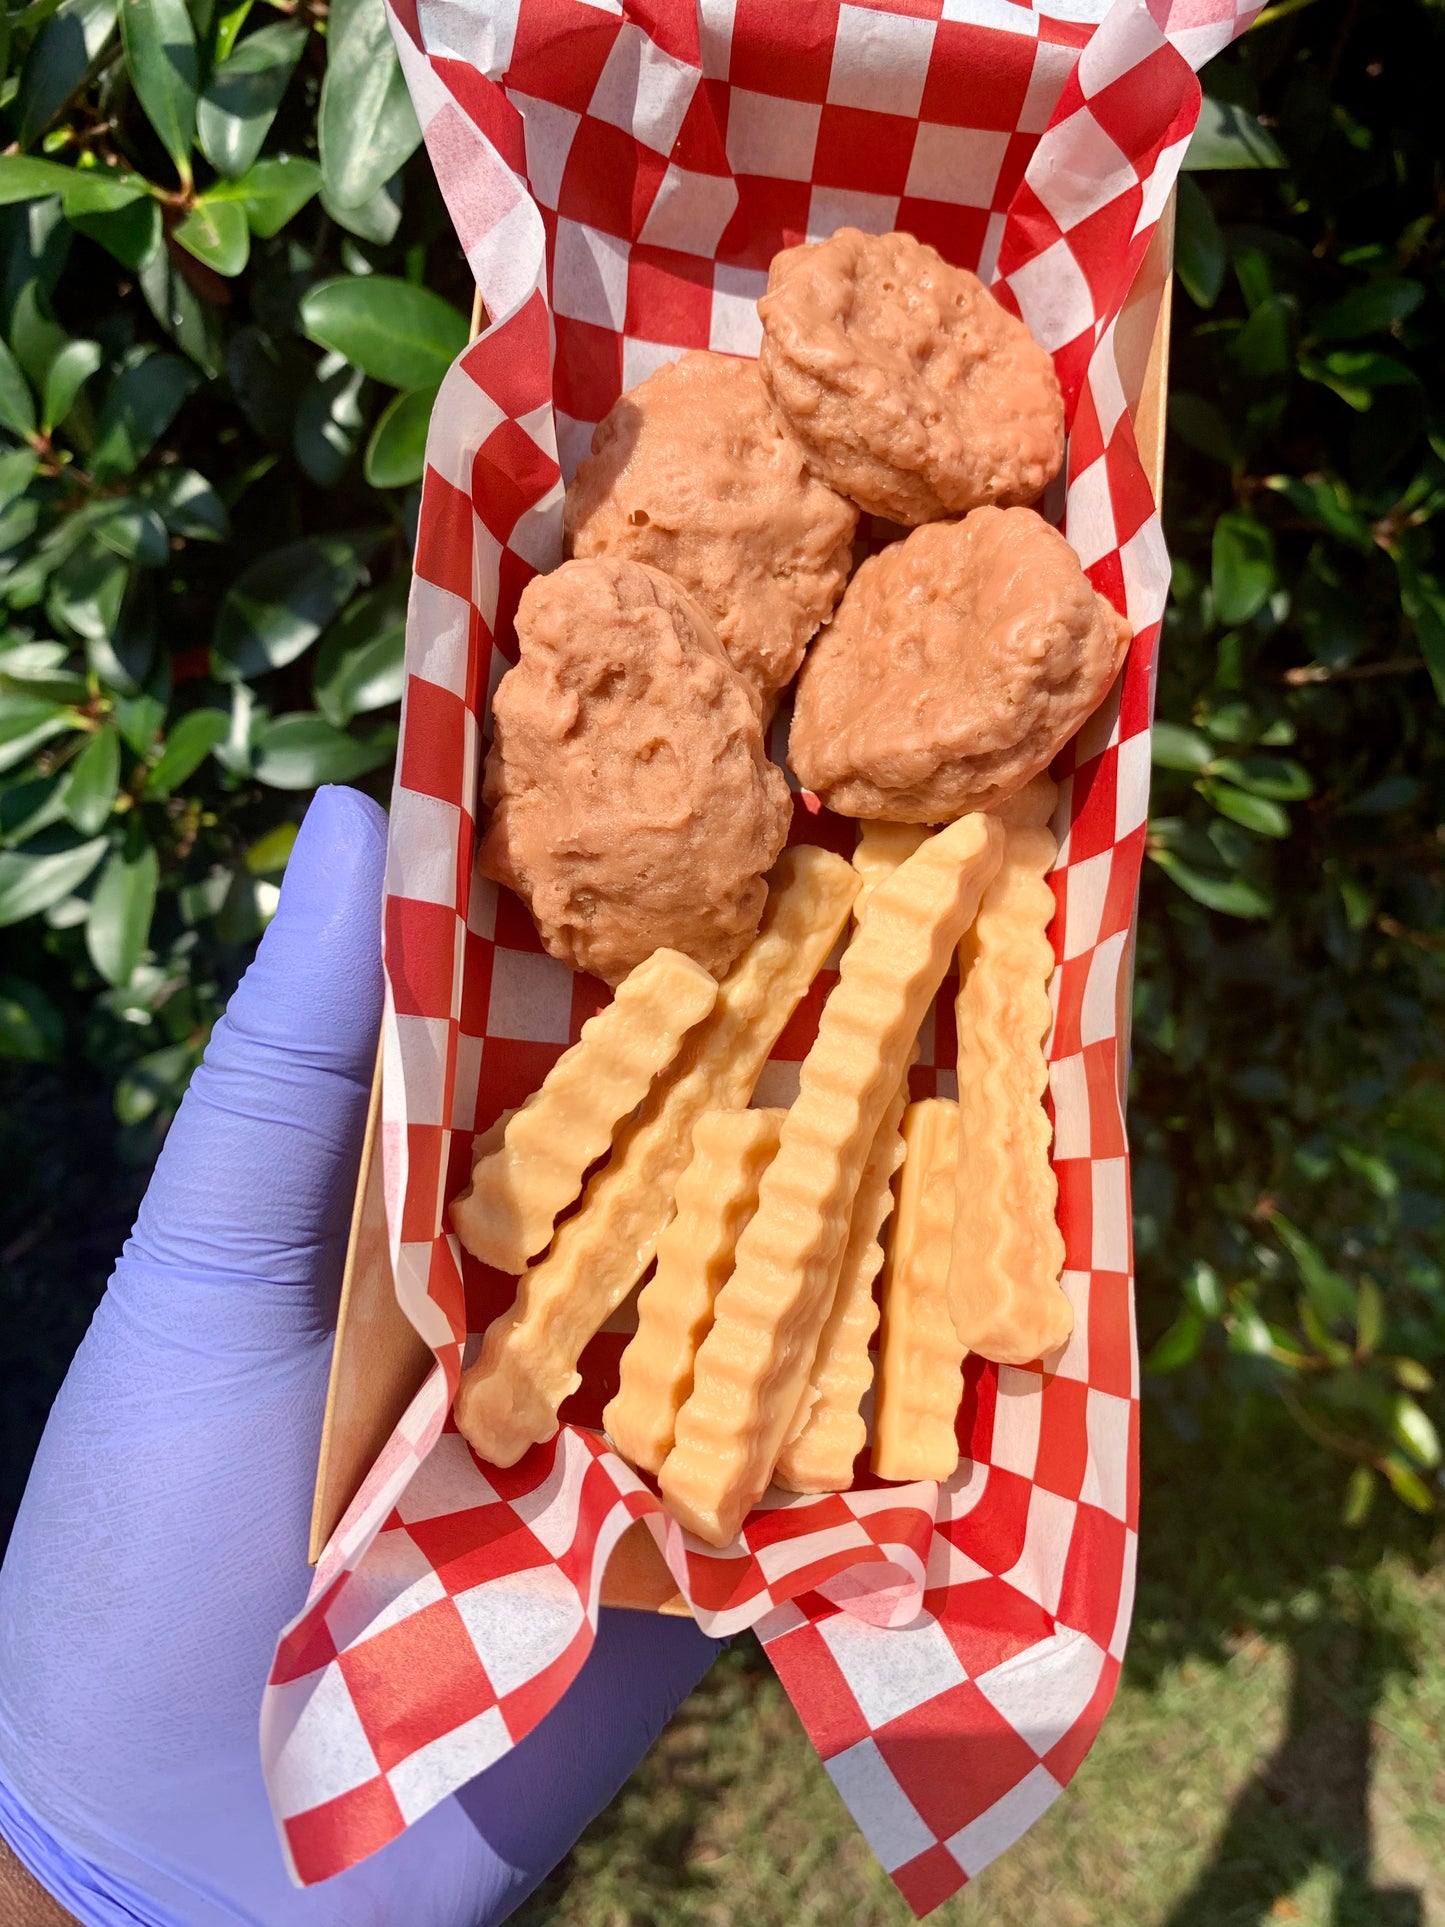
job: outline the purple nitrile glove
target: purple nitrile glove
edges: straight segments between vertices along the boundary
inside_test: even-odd
[[[258,1711],[277,1633],[307,1595],[307,1526],[349,1212],[381,1010],[379,940],[385,816],[365,796],[335,787],[318,793],[292,854],[278,913],[212,1041],[168,1138],[137,1223],[50,1415],[0,1578],[0,1829],[21,1861],[85,1926],[485,1927],[514,1909],[618,1787],[719,1649],[688,1622],[605,1610],[594,1649],[562,1704],[508,1756],[360,1867],[302,1893],[284,1872],[258,1760]]]

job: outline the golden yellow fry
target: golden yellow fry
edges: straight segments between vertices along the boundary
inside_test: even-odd
[[[633,1464],[656,1473],[671,1448],[677,1411],[691,1391],[695,1353],[710,1324],[717,1293],[731,1271],[737,1239],[756,1208],[760,1179],[777,1148],[784,1110],[705,1111],[692,1132],[693,1157],[677,1180],[674,1216],[659,1236],[654,1273],[637,1300],[637,1328],[621,1356],[619,1390],[605,1409],[602,1422],[616,1449]]]
[[[960,1110],[949,1100],[929,1099],[909,1105],[902,1124],[906,1151],[884,1269],[882,1326],[875,1393],[871,1463],[877,1476],[896,1481],[949,1478],[959,1462],[955,1423],[963,1386],[961,1367],[964,1354],[950,1315],[947,1286],[952,1241]]]
[[[714,1545],[728,1544],[765,1488],[806,1393],[820,1332],[831,1308],[856,1188],[876,1130],[899,1085],[920,1021],[999,861],[1004,833],[994,821],[977,814],[961,819],[930,839],[873,893],[866,918],[843,957],[839,982],[823,1010],[816,1043],[801,1068],[799,1096],[784,1122],[778,1153],[763,1178],[757,1211],[739,1240],[733,1274],[717,1297],[713,1326],[697,1353],[692,1393],[678,1415],[675,1444],[659,1475],[663,1495],[679,1522]]]
[[[983,898],[976,924],[959,947],[961,985],[957,1003],[960,1134],[949,1300],[958,1338],[966,1348],[998,1363],[1027,1364],[1063,1343],[1073,1330],[1073,1310],[1059,1285],[1065,1247],[1056,1222],[1056,1182],[1049,1160],[1051,1128],[1043,1102],[1048,1076],[1043,1046],[1050,1020],[1048,986],[1054,961],[1047,933],[1055,905],[1046,877],[1056,854],[1056,841],[1045,823],[1053,804],[1052,787],[1034,783],[1015,802],[1001,867]]]
[[[854,907],[855,922],[860,922],[873,889],[895,871],[934,832],[926,826],[869,820],[860,823],[858,839],[851,862],[860,875],[861,885]]]
[[[674,1184],[691,1156],[693,1128],[704,1110],[744,1108],[771,1048],[845,925],[857,887],[856,873],[840,856],[810,846],[785,850],[770,877],[770,892],[759,934],[722,981],[713,1013],[687,1038],[675,1064],[616,1136],[609,1162],[589,1180],[580,1209],[560,1226],[548,1255],[521,1276],[514,1305],[488,1328],[478,1360],[463,1375],[454,1408],[458,1427],[480,1456],[502,1467],[514,1463],[530,1445],[556,1433],[558,1408],[579,1382],[576,1364],[585,1345],[645,1273],[672,1212]]]
[[[473,1256],[503,1272],[516,1274],[551,1241],[555,1220],[578,1195],[587,1169],[607,1150],[616,1124],[638,1106],[657,1075],[676,1055],[684,1035],[711,1012],[717,998],[717,982],[704,968],[679,951],[662,947],[638,965],[618,984],[612,1002],[583,1025],[578,1041],[559,1058],[540,1088],[506,1120],[500,1145],[490,1142],[480,1149],[469,1186],[452,1202],[449,1216],[461,1242]]]
[[[899,1127],[907,1097],[906,1071],[871,1145],[854,1201],[850,1229],[831,1309],[820,1336],[798,1431],[784,1442],[773,1476],[776,1484],[800,1492],[842,1491],[851,1485],[854,1463],[867,1437],[860,1406],[874,1373],[869,1345],[879,1317],[872,1286],[884,1259],[879,1236],[893,1204],[892,1177],[904,1155]],[[864,821],[852,860],[862,882],[853,909],[855,924],[862,924],[872,892],[933,833],[923,826]]]
[[[879,1236],[893,1206],[892,1179],[905,1151],[899,1129],[907,1096],[906,1071],[873,1138],[855,1196],[849,1230],[832,1307],[821,1332],[809,1384],[813,1396],[801,1431],[781,1448],[773,1481],[789,1490],[814,1493],[845,1490],[852,1484],[854,1462],[866,1442],[866,1426],[859,1407],[874,1375],[869,1345],[879,1317],[872,1287],[885,1259]]]

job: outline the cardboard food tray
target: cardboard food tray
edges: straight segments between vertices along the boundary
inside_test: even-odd
[[[347,1253],[311,1521],[309,1559],[314,1566],[362,1482],[432,1366],[433,1357],[398,1304],[389,1252],[383,1196],[380,1138],[382,1063],[379,1053],[366,1126]],[[1157,228],[1116,328],[1116,360],[1141,459],[1157,502],[1162,492],[1167,395],[1173,229],[1173,198]],[[647,1528],[639,1520],[624,1534],[613,1553],[603,1581],[601,1604],[687,1616],[688,1610]],[[1126,989],[1132,981],[1132,957],[1120,978]],[[480,330],[480,301],[473,312],[473,339]],[[1127,1019],[1120,1024],[1121,1044],[1127,1044]]]

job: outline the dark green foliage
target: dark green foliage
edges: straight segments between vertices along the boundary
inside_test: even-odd
[[[310,787],[359,779],[383,795],[395,739],[407,566],[430,397],[465,336],[470,282],[427,168],[378,1],[48,0],[11,13],[0,152],[0,1040],[8,1084],[56,1111],[59,1092],[113,1093],[122,1156],[146,1164],[267,914]],[[1340,1504],[1362,1516],[1381,1474],[1411,1506],[1438,1497],[1435,1374],[1445,1347],[1445,1052],[1442,1048],[1445,625],[1442,221],[1436,95],[1445,15],[1415,1],[1284,0],[1207,74],[1209,97],[1178,200],[1178,280],[1167,519],[1177,587],[1162,653],[1155,803],[1142,905],[1132,1107],[1142,1311],[1154,1392],[1186,1430],[1220,1387],[1280,1396],[1312,1434],[1347,1455]],[[53,1158],[21,1172],[43,1223]]]
[[[1367,1510],[1381,1475],[1405,1503],[1425,1510],[1439,1501],[1438,1372],[1445,1353],[1445,711],[1445,565],[1438,518],[1445,507],[1445,286],[1438,119],[1430,79],[1445,51],[1439,10],[1284,2],[1207,74],[1215,102],[1182,184],[1167,524],[1175,563],[1175,593],[1162,652],[1154,807],[1142,906],[1132,1105],[1138,1258],[1156,1391],[1187,1428],[1210,1381],[1278,1393],[1310,1434],[1356,1462],[1340,1500],[1351,1519]]]

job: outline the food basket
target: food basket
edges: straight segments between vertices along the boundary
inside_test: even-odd
[[[1075,0],[893,0],[890,6],[760,0],[492,0],[471,5],[397,3],[394,33],[437,174],[491,321],[444,382],[431,425],[408,632],[407,681],[386,875],[386,1014],[348,1260],[313,1521],[314,1590],[279,1644],[263,1713],[263,1757],[285,1849],[303,1883],[353,1865],[514,1744],[554,1705],[589,1650],[599,1604],[691,1613],[712,1633],[755,1627],[842,1795],[913,1909],[923,1914],[981,1869],[1051,1803],[1088,1751],[1117,1683],[1132,1599],[1137,1503],[1137,1378],[1122,1094],[1135,901],[1145,831],[1154,661],[1169,574],[1157,517],[1166,376],[1172,183],[1199,109],[1194,68],[1249,21],[1227,0],[1125,0],[1097,13]],[[1070,412],[1068,475],[1047,500],[1093,580],[1129,617],[1136,638],[1117,688],[1060,757],[1050,1102],[1074,1339],[1033,1369],[967,1363],[959,1472],[945,1486],[861,1484],[822,1499],[773,1494],[722,1553],[687,1538],[596,1431],[626,1329],[599,1332],[557,1438],[504,1472],[478,1464],[447,1418],[467,1339],[507,1305],[514,1286],[462,1256],[444,1213],[469,1173],[473,1135],[534,1087],[606,993],[543,955],[525,910],[471,870],[489,694],[515,652],[510,619],[527,580],[561,560],[561,489],[616,395],[689,346],[755,353],[757,297],[776,248],[844,224],[909,229],[993,281],[1054,356]],[[756,1101],[784,1102],[816,1023],[819,987],[782,1037]],[[911,1079],[915,1097],[951,1091],[947,986]],[[798,800],[794,835],[851,848],[852,828]]]

